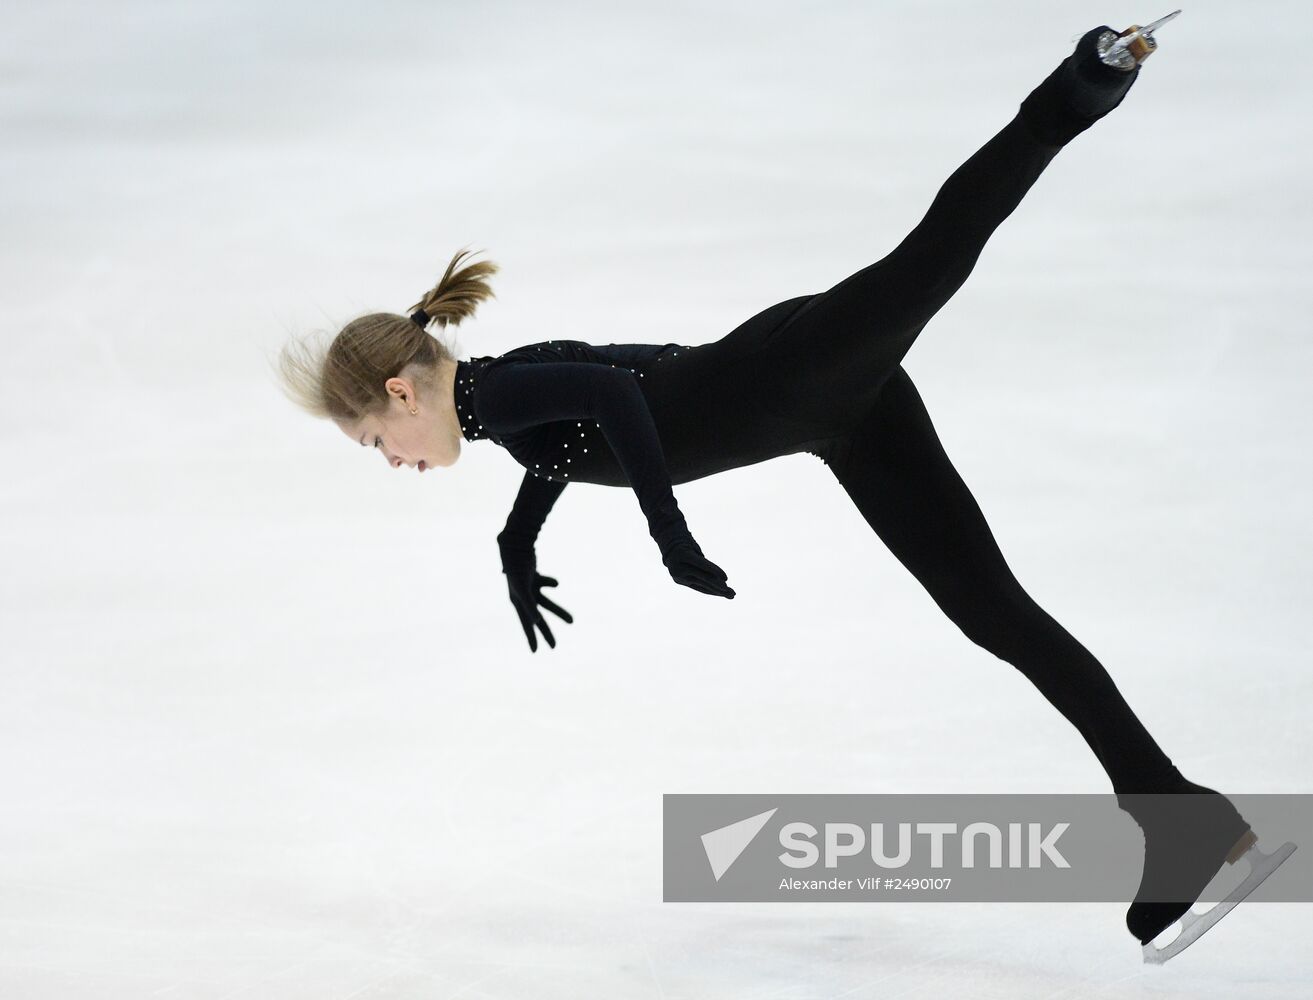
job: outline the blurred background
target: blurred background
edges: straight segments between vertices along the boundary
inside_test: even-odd
[[[709,343],[775,301],[821,291],[895,247],[958,164],[996,132],[1090,26],[1146,23],[1168,9],[1031,0],[989,3],[158,3],[8,3],[0,65],[0,460],[0,996],[20,998],[297,998],[1305,996],[1308,907],[1245,905],[1168,968],[1145,969],[1117,905],[686,905],[661,903],[661,794],[677,792],[1108,792],[1084,741],[1013,668],[968,642],[881,545],[820,461],[796,455],[677,487],[689,525],[739,593],[728,603],[671,584],[631,492],[575,483],[559,500],[537,550],[575,624],[556,626],[557,648],[530,653],[506,593],[495,544],[522,470],[492,442],[470,443],[457,467],[398,472],[284,399],[270,367],[285,340],[416,303],[462,246],[500,264],[492,299],[451,343],[465,357],[558,337],[605,343]],[[1307,4],[1188,5],[1120,108],[1066,148],[987,247],[971,279],[924,332],[905,363],[1022,585],[1104,663],[1147,725],[1188,777],[1231,792],[1310,792],[1308,632],[1311,470],[1310,28]]]

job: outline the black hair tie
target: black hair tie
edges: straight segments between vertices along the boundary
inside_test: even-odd
[[[420,309],[410,315],[410,319],[423,329],[426,329],[432,318],[422,309]]]

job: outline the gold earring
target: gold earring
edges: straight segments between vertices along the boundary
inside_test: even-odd
[[[417,408],[411,408],[410,413],[411,411],[412,415],[417,415],[418,411]]]

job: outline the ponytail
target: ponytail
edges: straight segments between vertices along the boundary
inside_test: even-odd
[[[473,251],[462,250],[453,257],[440,281],[415,305],[410,307],[409,312],[421,311],[429,318],[426,327],[435,321],[439,326],[456,325],[473,315],[479,303],[494,295],[487,279],[499,269],[492,261],[481,261],[469,264],[457,271],[457,265]]]
[[[441,279],[408,313],[423,312],[413,318],[390,313],[370,313],[347,323],[326,349],[297,340],[284,346],[278,363],[284,391],[291,400],[313,415],[338,420],[354,420],[387,407],[386,381],[410,365],[418,368],[421,380],[431,380],[442,362],[455,362],[452,352],[426,328],[436,321],[440,327],[453,326],[472,316],[480,302],[494,296],[487,279],[499,269],[492,261],[480,261],[457,267],[472,251],[462,250],[453,257]]]

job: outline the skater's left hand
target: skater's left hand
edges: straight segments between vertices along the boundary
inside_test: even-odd
[[[557,586],[557,580],[538,573],[536,567],[536,554],[532,548],[526,549],[502,545],[500,549],[503,568],[507,581],[509,596],[519,618],[531,650],[536,653],[538,644],[535,628],[540,630],[550,647],[555,648],[555,639],[539,607],[545,608],[567,623],[574,622],[571,614],[541,593],[544,586]]]
[[[705,594],[733,599],[736,592],[727,584],[727,575],[723,569],[705,557],[695,540],[690,536],[671,547],[662,559],[673,580],[677,583]]]

